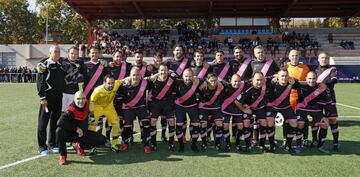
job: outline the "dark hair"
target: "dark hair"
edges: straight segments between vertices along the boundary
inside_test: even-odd
[[[68,52],[70,52],[70,50],[73,50],[71,49],[79,51],[79,48],[75,46],[72,46],[72,47],[68,49]]]
[[[136,54],[142,54],[143,56],[143,51],[138,49],[134,52],[134,56]]]
[[[238,49],[243,50],[243,49],[240,45],[236,45],[238,46],[235,46],[233,50],[234,50]]]
[[[182,51],[185,52],[185,51],[184,47],[180,44],[175,44],[173,48],[173,50],[176,50],[174,49],[178,47],[182,48]]]
[[[196,53],[204,55],[204,52],[202,50],[198,49],[193,53]]]
[[[116,53],[119,53],[123,56],[125,56],[124,52],[120,50],[115,50],[117,51],[114,51],[112,55],[114,56]]]
[[[222,53],[224,55],[225,54],[223,50],[218,49],[218,50],[215,51],[215,55],[217,53]]]
[[[107,74],[108,75],[105,75],[103,80],[105,83],[107,79],[115,79],[113,75]]]
[[[217,78],[218,77],[216,73],[212,72],[208,73],[208,74],[206,78],[209,79],[212,77],[216,77]]]
[[[163,58],[163,56],[161,52],[156,52],[154,56],[154,57]]]
[[[100,49],[94,46],[93,46],[91,47],[90,47],[89,51],[93,49],[100,51]]]

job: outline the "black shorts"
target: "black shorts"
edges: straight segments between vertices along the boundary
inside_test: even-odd
[[[297,110],[296,113],[298,122],[299,121],[306,121],[304,120],[308,118],[307,117],[309,114],[312,118],[312,120],[313,124],[317,124],[318,123],[322,120],[323,116],[322,112],[320,111],[309,111],[301,110]]]
[[[336,119],[338,117],[337,106],[336,108],[336,103],[332,103],[328,104],[323,107],[324,111],[324,115],[323,116],[329,119]]]
[[[278,112],[279,112],[283,115],[284,119],[285,120],[292,119],[296,119],[296,116],[292,108],[290,107],[283,109],[275,109],[277,108],[267,106],[266,109],[266,117],[269,118],[275,118]]]
[[[175,111],[176,123],[182,123],[186,122],[187,116],[188,113],[191,123],[198,123],[199,121],[199,111],[197,107],[197,106],[186,108],[182,107],[178,105],[175,105]]]
[[[243,116],[241,115],[231,115],[224,113],[223,112],[223,116],[224,118],[223,123],[228,124],[229,124],[230,120],[231,119],[232,119],[232,123],[233,125],[235,124],[239,124],[243,122]]]
[[[199,116],[200,122],[208,121],[207,120],[210,115],[212,119],[213,120],[223,120],[222,113],[219,107],[219,109],[201,109],[200,107],[199,112]]]
[[[265,110],[266,112],[265,107],[264,107],[260,109],[254,109],[250,110],[252,111],[252,114],[246,114],[244,113],[243,115],[243,119],[252,119],[254,114],[255,118],[256,122],[257,121],[261,119],[266,119]]]
[[[128,109],[124,109],[124,116],[125,124],[123,125],[133,125],[133,122],[136,118],[137,117],[139,122],[146,120],[148,120],[147,115],[147,111],[145,107],[138,107],[140,108]]]
[[[118,97],[117,96],[114,100],[114,106],[118,116],[123,117],[124,115],[123,108],[122,110],[122,105],[123,101],[122,98]]]
[[[164,116],[168,119],[173,119],[174,117],[174,104],[169,101],[161,101],[157,102],[152,102],[151,105],[150,113],[151,111],[150,117],[153,119],[158,119],[159,116]]]

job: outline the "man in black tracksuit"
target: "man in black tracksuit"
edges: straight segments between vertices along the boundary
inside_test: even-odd
[[[75,93],[74,100],[66,109],[63,115],[59,119],[57,123],[56,135],[57,143],[59,147],[60,156],[59,160],[59,164],[62,165],[66,164],[67,153],[66,146],[66,142],[76,142],[73,147],[77,152],[79,156],[85,156],[85,148],[89,149],[103,144],[105,143],[106,139],[103,135],[92,131],[88,131],[88,121],[89,107],[89,103],[86,99],[84,94],[80,91]]]
[[[57,45],[50,46],[49,53],[50,53],[49,57],[44,59],[38,64],[38,68],[39,74],[37,84],[38,90],[38,94],[40,97],[40,104],[41,104],[39,112],[38,130],[37,135],[38,139],[39,153],[46,155],[48,154],[48,146],[55,152],[58,151],[55,139],[56,124],[61,114],[62,100],[62,94],[66,85],[64,80],[65,74],[61,66],[62,60],[60,57],[60,49]],[[46,142],[47,137],[46,133],[46,129],[50,119],[50,130],[48,142],[47,146]]]

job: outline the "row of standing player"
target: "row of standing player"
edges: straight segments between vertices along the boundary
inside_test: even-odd
[[[210,66],[204,63],[201,68],[201,59],[203,55],[200,51],[195,54],[193,70],[194,69],[195,74],[197,72],[199,78],[206,76],[207,70],[213,67],[212,71],[216,73],[222,81],[225,75],[231,75],[231,70],[239,74],[241,80],[247,80],[246,77],[252,76],[249,73],[260,71],[266,66],[268,71],[263,75],[270,76],[276,73],[277,67],[275,63],[271,60],[265,60],[262,47],[259,47],[254,49],[256,60],[252,61],[242,57],[242,50],[239,48],[235,48],[234,51],[235,59],[225,64],[223,61],[223,51],[216,52],[216,59],[213,65]],[[98,50],[93,48],[90,52],[91,59],[89,63],[85,63],[86,69],[81,71],[79,62],[76,56],[76,49],[72,48],[69,52],[69,65],[67,65],[69,71],[74,71],[71,73],[83,73],[85,80],[85,93],[89,94],[99,81],[104,70],[103,65],[98,60]],[[185,66],[181,72],[176,74],[181,75],[185,68],[191,67],[191,61],[183,57],[183,50],[181,46],[175,46],[174,51],[174,59],[167,62],[167,65],[170,70],[176,71],[186,59]],[[113,66],[109,67],[114,76],[118,73],[118,78],[125,77],[124,73],[119,70],[125,68],[120,66],[123,64],[130,66],[132,65],[122,61],[121,52],[116,52],[114,55],[114,59]],[[140,52],[135,54],[135,66],[141,68],[139,73],[146,73],[151,71],[151,67],[143,66],[145,62],[142,62],[142,55]],[[264,136],[265,126],[260,126],[260,140]],[[177,133],[178,138],[184,136],[178,132]],[[68,71],[66,77],[71,75],[73,79],[75,74],[70,75]],[[260,125],[264,125],[264,121],[259,120]],[[69,88],[70,83],[66,83],[66,88]],[[103,68],[103,72],[99,72],[99,68]],[[217,128],[218,132],[221,132],[222,128]],[[70,89],[65,89],[64,94],[70,94],[65,92]],[[77,86],[76,82],[73,82],[74,87]],[[204,136],[204,134],[200,131],[200,136]],[[94,81],[94,76],[96,76],[95,83],[90,81]],[[156,63],[152,68],[157,68]],[[168,135],[170,140],[172,133]],[[92,84],[92,89],[88,87]],[[64,95],[63,99],[67,97]],[[328,65],[324,66],[328,68]],[[128,70],[128,66],[125,70]],[[215,122],[221,122],[220,120]],[[177,130],[181,130],[178,127]],[[96,73],[101,73],[100,75]]]

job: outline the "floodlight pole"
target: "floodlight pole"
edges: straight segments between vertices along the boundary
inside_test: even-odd
[[[49,5],[48,4],[48,0],[46,3],[46,32],[45,41],[47,45],[48,43],[48,9]]]

